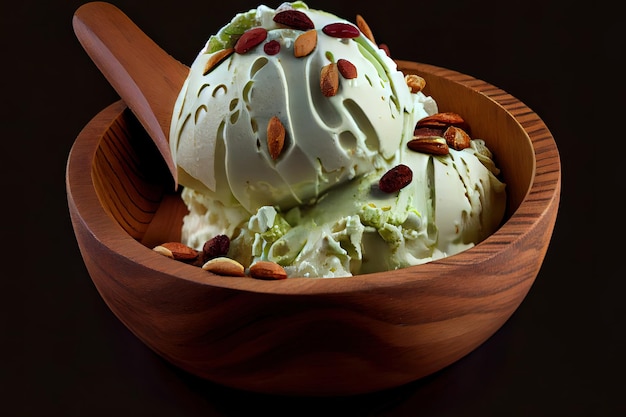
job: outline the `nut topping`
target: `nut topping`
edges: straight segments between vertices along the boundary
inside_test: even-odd
[[[466,124],[464,120],[461,116],[456,113],[452,112],[441,112],[425,117],[418,121],[416,127],[433,127],[446,128],[449,126],[454,126],[458,127],[465,128]]]
[[[376,44],[373,34],[369,26],[364,19],[360,14],[356,14],[356,22],[357,26],[364,36],[369,39],[372,43]]]
[[[425,88],[426,82],[423,77],[413,74],[409,74],[405,76],[405,81],[407,85],[410,89],[412,93],[417,93]]]
[[[351,79],[356,78],[358,74],[357,69],[355,65],[349,61],[345,59],[339,59],[337,62],[337,67],[340,74],[346,79]]]
[[[445,155],[449,154],[449,148],[444,137],[432,136],[430,137],[418,137],[411,140],[407,143],[408,148],[414,151],[438,156]]]
[[[417,139],[427,137],[443,137],[443,133],[445,129],[441,128],[433,127],[420,127],[415,129],[413,135],[413,139]]]
[[[267,38],[267,30],[262,27],[255,27],[250,29],[243,33],[236,43],[234,47],[235,52],[239,54],[243,54],[247,52],[261,43]]]
[[[185,262],[189,262],[194,261],[198,257],[199,253],[194,249],[182,243],[178,242],[167,242],[153,248],[154,251],[172,259]]]
[[[271,40],[265,44],[263,48],[265,53],[268,55],[275,55],[279,53],[281,48],[281,47],[280,43],[276,40]]]
[[[287,275],[283,267],[275,262],[267,261],[258,261],[251,265],[249,271],[252,278],[267,280],[279,280],[286,279]]]
[[[224,276],[243,277],[245,276],[245,269],[242,264],[230,258],[224,257],[218,257],[212,259],[208,261],[203,265],[202,264],[202,269],[211,272],[215,274]]]
[[[326,35],[337,38],[354,38],[359,37],[361,33],[358,28],[348,23],[338,22],[336,23],[331,23],[323,27],[322,30]]]
[[[314,28],[314,25],[312,21],[304,12],[293,9],[289,9],[291,10],[286,10],[276,13],[273,19],[275,22],[295,29],[304,31],[309,30]]]
[[[293,50],[294,52],[294,56],[299,58],[304,57],[310,54],[315,48],[317,44],[317,31],[312,29],[298,36],[295,41]]]
[[[403,164],[399,164],[388,171],[383,175],[379,181],[379,189],[386,193],[394,193],[405,187],[412,182],[413,175],[412,170],[407,166]]]
[[[284,145],[285,137],[285,129],[282,123],[278,117],[274,116],[270,119],[267,128],[267,140],[268,150],[270,155],[273,160],[276,160],[280,155],[282,151]]]
[[[325,97],[330,97],[335,96],[338,90],[339,86],[339,75],[337,65],[336,63],[330,63],[322,68],[320,76],[320,86],[322,93]]]
[[[202,75],[206,75],[214,68],[220,63],[234,52],[234,48],[227,48],[214,53],[207,61]]]
[[[413,139],[407,144],[410,149],[421,152],[437,155],[445,155],[449,153],[449,147],[457,150],[461,150],[470,146],[471,138],[468,132],[469,128],[465,121],[459,114],[452,112],[441,112],[423,118],[417,122]]]
[[[470,136],[462,129],[458,127],[454,126],[450,126],[444,131],[443,135],[449,147],[450,147],[456,150],[461,150],[470,147]]]
[[[230,240],[228,236],[221,234],[222,235],[217,235],[212,238],[204,243],[202,253],[204,262],[217,257],[226,256],[230,247]]]

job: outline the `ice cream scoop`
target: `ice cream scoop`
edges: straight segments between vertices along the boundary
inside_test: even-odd
[[[234,17],[232,21],[206,42],[193,64],[175,105],[170,134],[170,145],[184,189],[181,195],[189,210],[182,229],[183,242],[198,249],[215,235],[227,235],[231,240],[228,255],[246,267],[268,260],[283,267],[289,276],[336,277],[403,268],[448,256],[472,247],[494,231],[504,215],[506,195],[490,153],[481,140],[472,140],[463,129],[466,123],[459,115],[439,112],[435,100],[422,92],[424,79],[404,75],[389,56],[353,23],[326,12],[310,9],[303,2],[285,3],[275,10],[263,5]],[[396,173],[403,172],[398,184]]]
[[[240,205],[251,214],[267,204],[285,210],[298,205],[312,203],[329,189],[385,166],[395,157],[402,141],[411,136],[417,120],[427,115],[428,100],[418,104],[417,94],[412,94],[394,61],[358,29],[356,25],[329,13],[308,8],[304,3],[285,3],[275,10],[265,6],[239,14],[215,36],[210,38],[195,60],[174,109],[170,134],[170,145],[182,184],[209,194],[228,205]]]

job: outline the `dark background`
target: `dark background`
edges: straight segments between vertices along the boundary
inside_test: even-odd
[[[306,399],[278,397],[236,391],[194,378],[170,366],[137,340],[108,310],[86,273],[71,227],[65,192],[65,165],[72,143],[86,122],[118,97],[74,38],[71,22],[73,13],[84,1],[43,1],[23,0],[1,5],[2,131],[1,143],[4,222],[2,226],[1,333],[0,414],[8,416],[241,416],[272,415],[309,416],[625,416],[625,293],[622,245],[605,240],[623,236],[623,163],[610,160],[625,149],[624,98],[626,78],[619,64],[625,57],[625,38],[619,13],[598,1],[577,8],[571,2],[537,1],[416,1],[350,2],[310,0],[309,7],[327,10],[352,20],[358,12],[366,18],[379,41],[388,44],[394,57],[450,68],[489,82],[521,100],[545,121],[558,145],[563,169],[561,205],[551,245],[537,280],[520,308],[492,338],[462,360],[427,378],[388,391],[349,398]],[[192,1],[111,0],[163,48],[182,62],[190,65],[205,41],[236,13],[258,6],[254,1]]]

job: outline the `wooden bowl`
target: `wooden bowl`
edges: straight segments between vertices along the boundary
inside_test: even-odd
[[[394,387],[413,381],[437,371],[468,354],[497,331],[523,301],[542,264],[556,220],[560,195],[561,167],[556,143],[541,119],[520,101],[490,84],[455,71],[418,63],[398,61],[403,72],[421,74],[427,81],[426,93],[436,98],[441,111],[455,111],[469,121],[474,137],[484,138],[494,154],[508,188],[508,206],[505,222],[495,234],[471,249],[445,259],[396,271],[333,279],[293,278],[276,282],[213,275],[200,268],[171,260],[151,250],[154,245],[178,239],[185,209],[168,178],[168,170],[145,133],[122,102],[112,103],[89,122],[75,141],[67,162],[66,185],[70,214],[80,250],[94,284],[112,311],[140,340],[171,363],[191,373],[226,386],[263,393],[320,396],[359,394]]]

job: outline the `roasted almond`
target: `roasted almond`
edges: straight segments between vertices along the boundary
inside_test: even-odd
[[[452,112],[440,112],[423,118],[418,121],[416,127],[442,127],[455,126],[459,127],[464,128],[465,122],[463,118],[459,114]]]
[[[317,44],[317,31],[313,29],[302,34],[297,37],[294,43],[294,56],[299,58],[304,57],[310,54],[315,48]]]
[[[363,17],[359,14],[357,14],[355,24],[356,22],[357,26],[364,36],[369,39],[372,43],[376,44],[373,34],[369,26]]]
[[[287,274],[283,267],[275,262],[267,261],[258,261],[251,265],[249,271],[252,278],[267,280],[281,280],[287,278]]]
[[[426,81],[421,77],[415,74],[409,74],[405,76],[405,81],[407,85],[410,89],[412,93],[417,93],[421,91],[425,87],[426,83]]]
[[[469,147],[471,138],[464,130],[458,127],[454,126],[449,126],[445,131],[443,135],[445,139],[448,146],[456,150],[461,150]]]
[[[322,93],[325,97],[330,97],[335,96],[338,90],[339,86],[339,75],[337,65],[336,63],[331,63],[323,67],[322,66],[320,77],[320,86]]]
[[[202,265],[202,269],[213,273],[218,275],[227,276],[241,277],[245,276],[245,269],[242,264],[230,258],[226,257],[218,257],[212,259],[208,261]]]
[[[411,140],[407,144],[408,148],[414,151],[434,155],[445,155],[449,154],[449,148],[446,141],[443,137],[424,137],[420,138],[415,138]]]
[[[235,44],[234,48],[235,52],[239,54],[243,54],[247,52],[261,43],[267,38],[267,30],[262,27],[255,27],[248,30],[242,34]]]
[[[379,179],[379,189],[386,193],[394,193],[405,187],[412,182],[413,175],[412,171],[407,165],[399,164],[388,171]]]
[[[207,61],[204,68],[203,75],[207,75],[211,70],[228,57],[235,51],[234,48],[228,48],[216,52],[211,55]]]
[[[337,67],[340,74],[346,79],[351,79],[356,78],[358,74],[356,66],[351,62],[345,59],[339,59],[337,62]]]
[[[182,261],[191,261],[195,260],[199,256],[199,252],[192,248],[182,243],[178,242],[167,242],[153,248],[154,251],[175,260]]]
[[[278,117],[273,116],[268,123],[267,130],[267,140],[268,150],[270,155],[273,160],[275,160],[279,157],[282,152],[284,145],[286,132],[284,127],[282,123]]]

